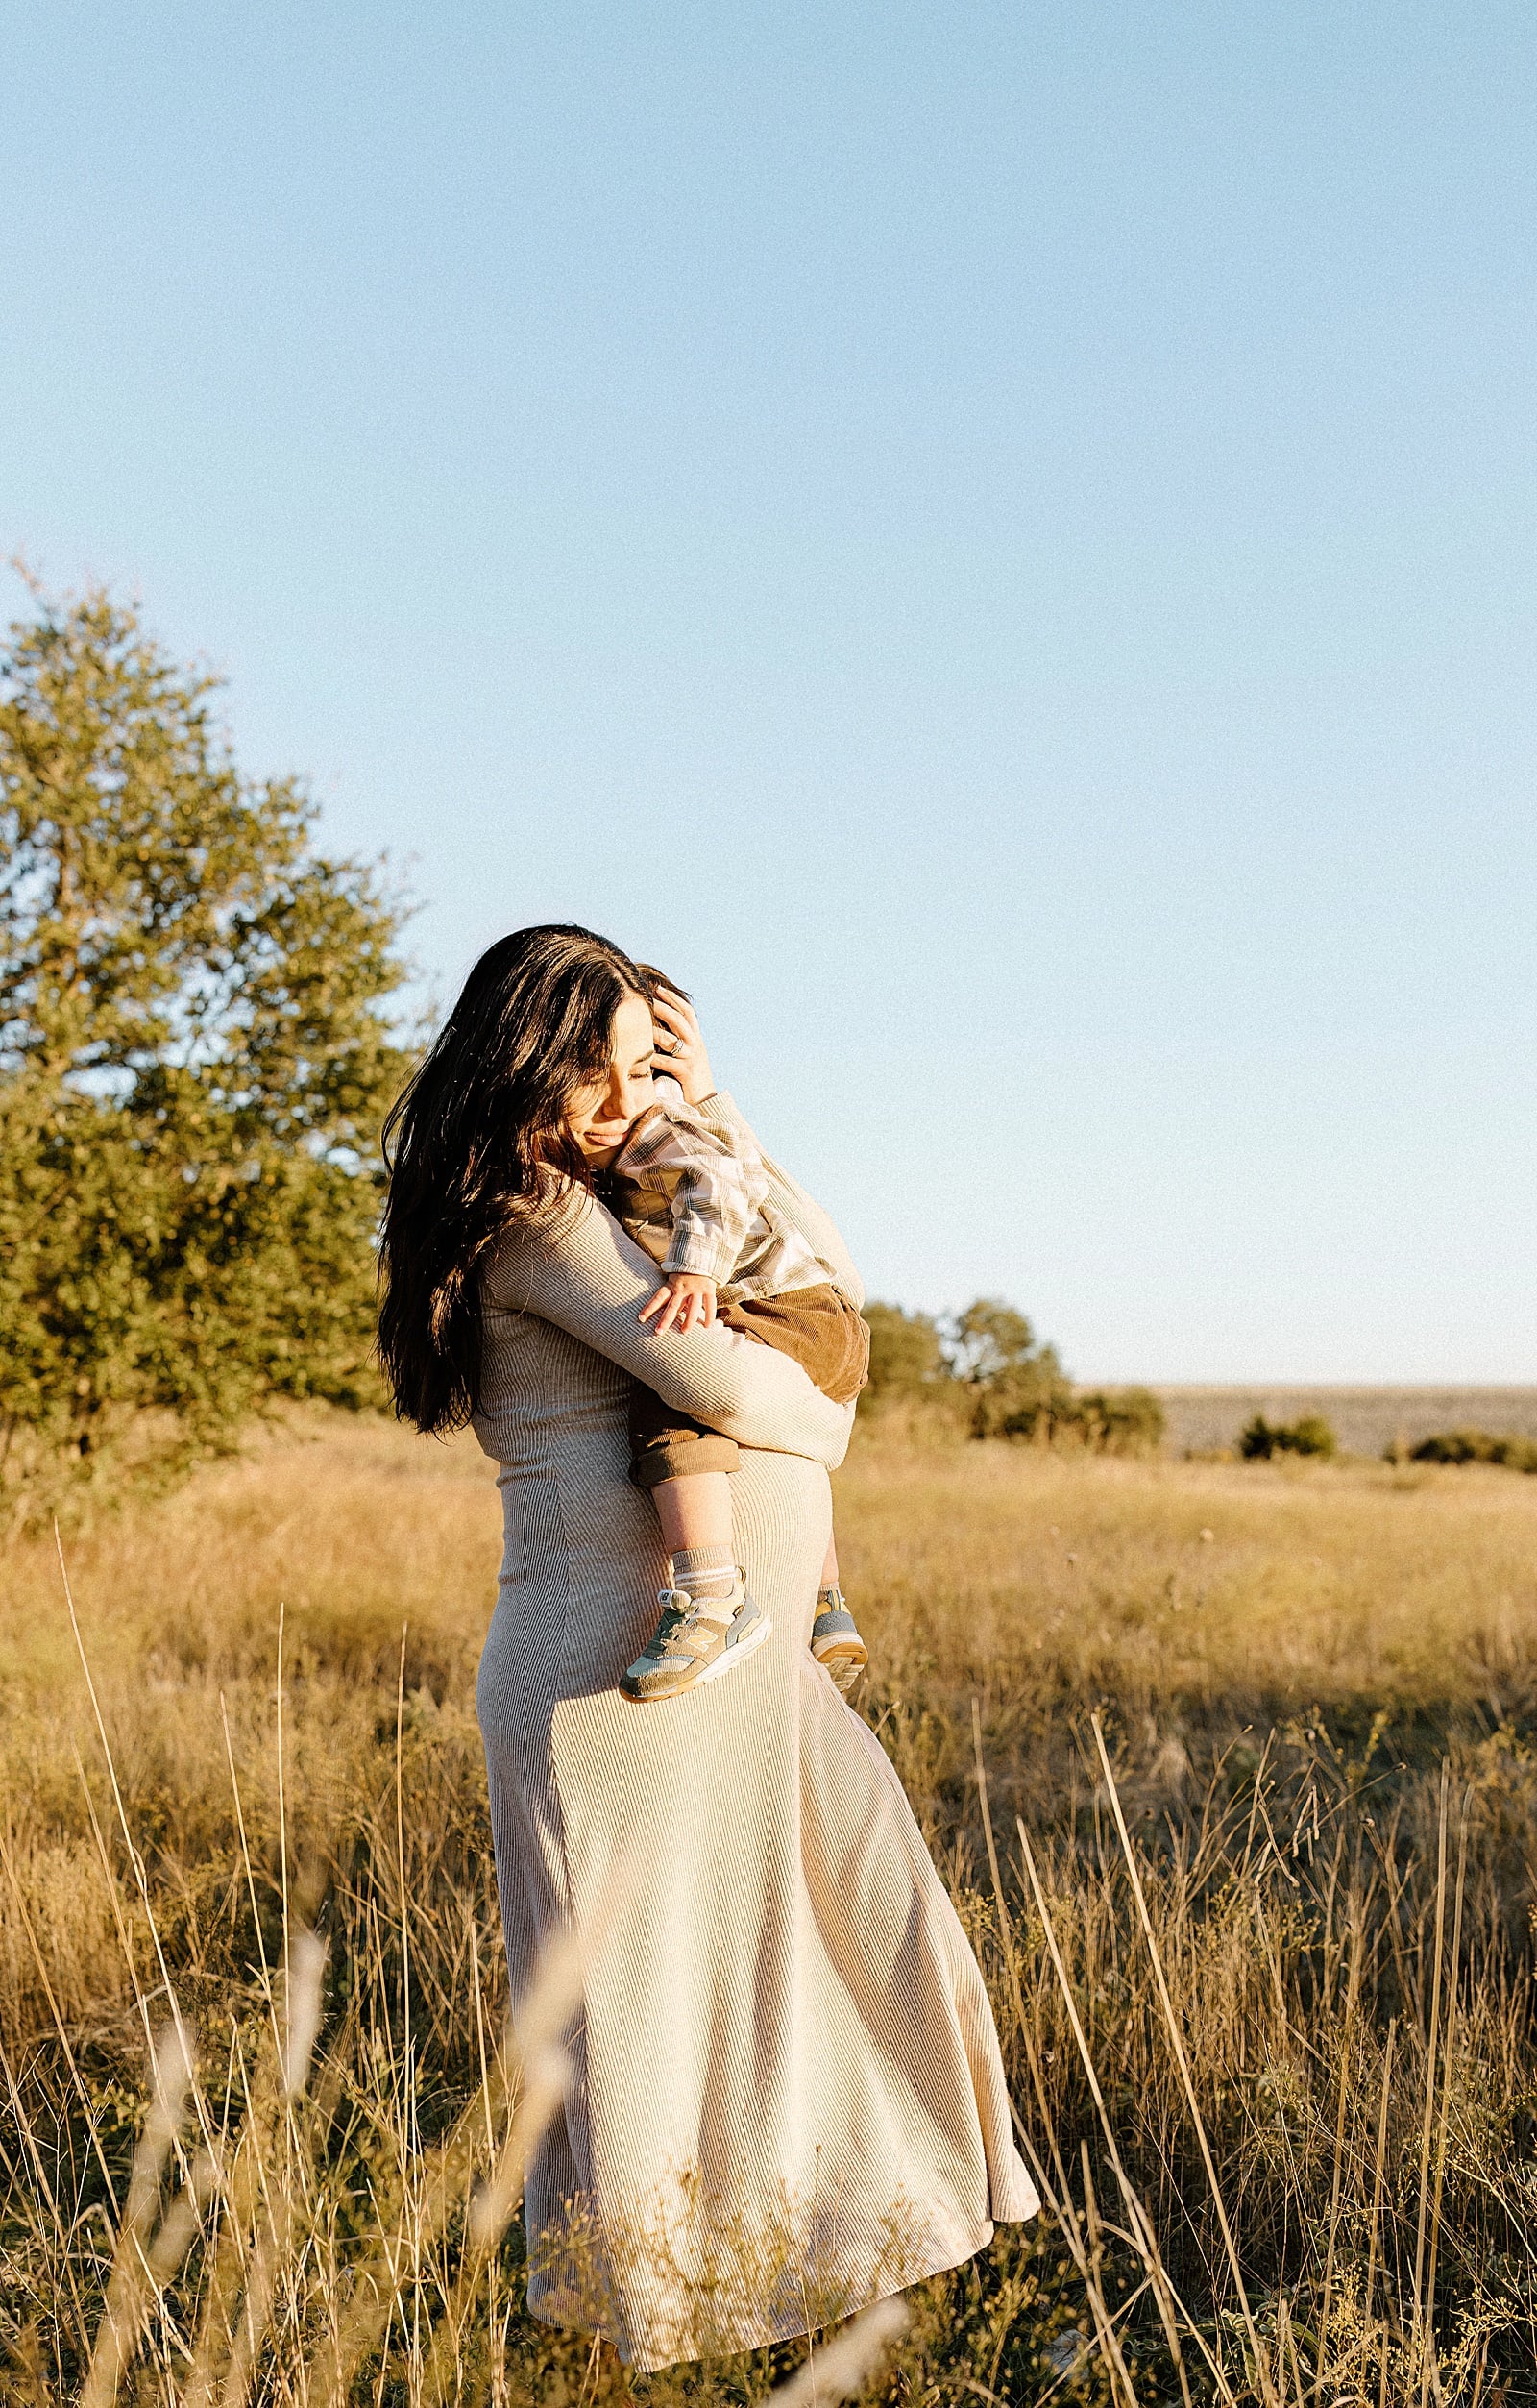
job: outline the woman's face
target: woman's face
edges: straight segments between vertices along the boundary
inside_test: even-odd
[[[653,1023],[647,1001],[626,993],[616,1009],[611,1039],[611,1057],[607,1073],[575,1093],[567,1109],[567,1129],[593,1168],[606,1168],[620,1153],[632,1123],[655,1101],[653,1079]]]

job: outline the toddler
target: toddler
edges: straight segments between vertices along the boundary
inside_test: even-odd
[[[604,1179],[607,1196],[629,1234],[659,1265],[664,1278],[639,1316],[662,1332],[710,1326],[716,1319],[792,1357],[830,1400],[850,1404],[866,1382],[869,1339],[863,1318],[803,1236],[773,1204],[764,1159],[746,1130],[704,1120],[675,1077],[657,1072],[654,1102],[632,1124]],[[650,1642],[620,1681],[622,1694],[638,1704],[673,1696],[728,1673],[768,1638],[771,1625],[747,1593],[734,1544],[729,1476],[739,1462],[736,1442],[679,1413],[637,1383],[631,1408],[632,1481],[653,1496],[672,1559],[672,1586],[659,1595],[662,1615]],[[846,1697],[867,1660],[867,1652],[840,1589],[836,1547],[830,1538],[820,1576],[811,1650]],[[659,1039],[676,1053],[696,1032],[682,991],[646,964],[639,966],[650,984]]]

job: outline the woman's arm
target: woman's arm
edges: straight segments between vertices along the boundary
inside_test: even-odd
[[[583,1197],[569,1226],[549,1236],[511,1232],[499,1247],[488,1275],[487,1305],[490,1315],[530,1312],[561,1328],[653,1388],[667,1403],[750,1447],[802,1455],[836,1468],[846,1449],[853,1409],[831,1403],[789,1358],[720,1325],[657,1337],[639,1321],[639,1312],[657,1285],[656,1265],[597,1202]]]

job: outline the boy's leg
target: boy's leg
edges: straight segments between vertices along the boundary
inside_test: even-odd
[[[631,1407],[632,1481],[651,1493],[671,1562],[671,1586],[661,1595],[662,1616],[652,1639],[621,1680],[621,1692],[636,1703],[670,1697],[722,1675],[748,1657],[768,1636],[770,1626],[747,1595],[736,1568],[730,1479],[739,1456],[734,1442],[674,1412],[649,1390],[637,1386]]]
[[[649,1490],[671,1561],[674,1585],[719,1595],[731,1585],[735,1570],[730,1476],[740,1458],[735,1442],[674,1411],[649,1389],[638,1385],[632,1392],[630,1418],[631,1482]]]
[[[706,1471],[662,1481],[651,1489],[664,1541],[672,1560],[674,1585],[695,1595],[722,1594],[733,1585],[736,1571],[730,1478],[726,1473]]]
[[[817,1387],[835,1403],[853,1403],[867,1378],[869,1337],[867,1326],[846,1298],[829,1284],[763,1298],[746,1297],[720,1305],[717,1316],[729,1327],[797,1361]]]
[[[740,1458],[736,1442],[666,1404],[655,1392],[638,1382],[632,1388],[629,1419],[632,1485],[651,1491],[686,1477],[693,1480],[708,1474],[730,1474],[736,1470]]]
[[[745,1299],[721,1308],[720,1317],[745,1335],[791,1356],[834,1402],[852,1402],[865,1383],[868,1358],[868,1332],[860,1315],[830,1285],[762,1300]],[[868,1651],[841,1589],[835,1537],[830,1535],[820,1573],[810,1649],[845,1698],[868,1664]]]
[[[830,1536],[822,1568],[810,1645],[815,1659],[828,1671],[841,1693],[847,1698],[868,1662],[868,1651],[841,1590],[835,1538]]]

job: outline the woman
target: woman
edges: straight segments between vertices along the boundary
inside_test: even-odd
[[[822,1396],[792,1360],[721,1326],[656,1337],[639,1319],[656,1272],[594,1194],[590,1131],[624,1127],[644,1102],[633,1063],[614,1057],[615,1015],[648,986],[623,952],[577,927],[538,927],[509,935],[484,955],[390,1122],[380,1350],[403,1416],[438,1433],[469,1420],[500,1470],[506,1554],[477,1684],[500,1899],[515,1998],[551,1937],[611,1917],[587,1974],[570,2095],[527,2175],[529,2306],[548,2321],[608,2332],[638,2371],[799,2334],[966,2257],[1039,2203],[1012,2142],[1003,2069],[983,1980],[887,1757],[806,1649],[830,1519],[828,1470],[842,1459],[852,1414]],[[773,1635],[732,1678],[638,1712],[616,1685],[649,1633],[666,1566],[654,1514],[626,1478],[628,1396],[633,1380],[740,1442],[735,1526]],[[742,1125],[729,1096],[714,1093],[693,1014],[656,1006],[665,1062],[707,1120]],[[860,1294],[837,1230],[772,1164],[773,1199]],[[611,1869],[639,1865],[613,1909]]]

